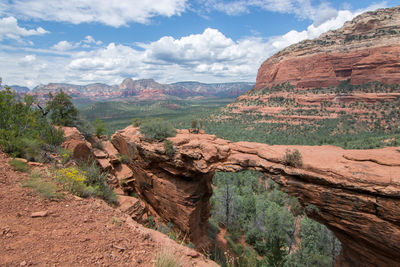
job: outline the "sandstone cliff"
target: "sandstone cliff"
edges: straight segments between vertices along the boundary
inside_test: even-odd
[[[180,130],[177,136],[169,139],[174,143],[175,152],[173,156],[166,155],[162,143],[154,143],[145,141],[137,129],[130,126],[125,129],[116,132],[111,139],[118,151],[131,159],[129,166],[132,170],[133,176],[128,185],[135,190],[144,201],[164,220],[173,222],[179,229],[188,234],[194,243],[201,246],[204,241],[210,210],[209,199],[212,193],[211,181],[215,171],[236,172],[249,169],[260,171],[281,185],[281,188],[289,194],[297,197],[303,206],[315,205],[316,209],[308,209],[307,215],[324,224],[342,241],[343,249],[337,261],[338,266],[398,266],[400,262],[400,228],[399,224],[400,184],[400,148],[388,148],[373,150],[346,150],[332,146],[271,146],[264,144],[245,142],[234,143],[205,134],[192,134],[185,130]],[[291,166],[283,159],[287,148],[299,150],[303,158],[303,165],[298,167]]]
[[[253,89],[239,97],[237,101],[224,109],[215,121],[221,120],[227,123],[238,120],[248,124],[247,128],[264,126],[266,135],[275,135],[283,128],[283,136],[290,128],[293,134],[303,132],[305,128],[311,129],[308,133],[317,132],[311,140],[307,140],[308,144],[334,143],[325,141],[331,136],[337,141],[340,134],[344,140],[347,133],[357,134],[361,132],[373,135],[397,134],[400,128],[399,121],[400,115],[397,111],[400,101],[400,6],[365,13],[346,23],[342,28],[322,34],[319,38],[298,43],[286,48],[268,59],[259,68],[256,85]],[[279,142],[267,140],[275,143]]]
[[[400,84],[400,6],[389,9],[382,9],[372,12],[361,14],[351,21],[346,23],[342,28],[322,34],[318,39],[306,40],[288,47],[265,61],[259,69],[255,88],[260,89],[274,86],[288,81],[297,88],[312,88],[332,86],[338,85],[340,81],[350,79],[352,84],[362,84],[373,81],[377,81],[390,84]]]

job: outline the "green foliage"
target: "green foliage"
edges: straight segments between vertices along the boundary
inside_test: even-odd
[[[328,266],[326,265],[301,265],[300,255],[294,254],[293,250],[296,244],[295,231],[295,218],[293,214],[303,216],[304,212],[296,198],[290,197],[280,190],[279,185],[255,171],[246,171],[238,173],[228,173],[216,172],[213,179],[213,195],[211,199],[211,214],[208,237],[214,241],[219,230],[217,226],[222,226],[227,228],[226,240],[228,245],[234,253],[235,265],[240,266]],[[304,217],[303,218],[317,225],[315,238],[308,243],[301,243],[307,248],[316,244],[323,244],[327,240],[326,236],[332,237],[336,245],[340,244],[330,231],[316,222]],[[231,262],[231,257],[219,252],[218,247],[212,253],[212,258],[223,266],[227,266],[227,262]],[[309,257],[327,259],[331,258],[329,249],[324,249],[318,254],[312,255],[308,252]],[[242,246],[240,240],[244,237],[248,246]],[[228,215],[229,224],[225,223]],[[325,262],[320,259],[319,263]]]
[[[13,168],[15,170],[21,172],[26,172],[26,173],[30,171],[30,169],[29,165],[25,162],[18,159],[11,159],[9,162],[9,163]]]
[[[75,121],[75,125],[80,132],[81,132],[83,136],[87,139],[91,138],[92,134],[96,131],[95,130],[92,124],[85,118],[78,114],[77,118]]]
[[[138,127],[142,124],[143,120],[144,119],[139,118],[135,118],[133,119],[132,120],[132,126],[134,127]]]
[[[50,94],[49,97],[49,101],[47,102],[46,111],[48,111],[50,115],[50,118],[53,124],[61,126],[75,126],[78,114],[78,110],[74,106],[71,101],[71,97],[64,93],[62,90],[54,96]]]
[[[131,161],[129,157],[123,154],[121,155],[120,156],[121,163],[125,164],[129,164]]]
[[[62,184],[64,190],[71,192],[71,193],[81,197],[89,197],[93,195],[95,190],[94,188],[85,184],[86,177],[85,176],[85,172],[76,167],[71,167],[67,168],[62,168],[56,172],[56,180]]]
[[[166,155],[171,156],[175,153],[172,141],[168,140],[164,140],[164,141],[163,145],[164,149]]]
[[[117,197],[113,190],[108,186],[107,181],[107,174],[102,172],[99,166],[92,160],[89,160],[85,162],[81,162],[79,166],[81,170],[85,173],[86,178],[85,179],[85,184],[90,187],[94,188],[93,194],[98,197],[104,200],[111,205],[117,205],[118,203]]]
[[[291,149],[287,149],[285,153],[285,163],[290,166],[297,167],[302,166],[302,156],[300,152],[296,149],[290,150]]]
[[[300,234],[301,242],[300,247],[296,253],[289,259],[288,266],[333,266],[334,261],[341,248],[340,243],[333,234],[324,226],[306,217],[304,217],[300,223]]]
[[[86,103],[82,105],[75,100],[75,104],[80,107],[79,110],[82,115],[86,117],[89,121],[94,122],[96,118],[101,119],[107,126],[107,135],[111,135],[117,130],[122,129],[130,125],[137,127],[145,120],[150,120],[156,118],[161,118],[169,121],[177,128],[184,128],[189,129],[191,125],[191,121],[195,119],[197,120],[201,117],[206,117],[214,111],[227,104],[231,103],[235,99],[216,99],[179,100],[145,101],[118,101],[96,102]]]
[[[148,228],[153,229],[155,230],[156,228],[156,224],[154,220],[153,216],[148,216],[148,220],[147,225]]]
[[[60,128],[56,128],[52,126],[49,124],[45,124],[42,126],[44,126],[41,131],[41,137],[44,142],[49,145],[53,147],[59,147],[62,143],[64,139],[64,131]]]
[[[58,187],[54,183],[44,180],[40,172],[32,172],[30,179],[24,181],[22,184],[23,187],[28,187],[34,189],[37,194],[41,197],[47,199],[59,199],[63,197],[63,195],[62,194],[57,192],[58,191]]]
[[[95,129],[95,133],[97,137],[101,137],[100,136],[105,134],[106,132],[106,128],[104,122],[100,120],[97,117],[93,125]]]
[[[63,140],[63,131],[60,129],[55,129],[46,119],[39,110],[35,108],[33,96],[26,95],[23,100],[8,89],[0,91],[0,115],[0,148],[5,152],[17,157],[24,157],[30,160],[40,161],[45,150],[54,151],[56,146],[59,146]]]
[[[144,123],[140,125],[140,131],[147,139],[152,140],[159,140],[159,141],[163,140],[168,137],[172,137],[176,135],[176,130],[172,125],[172,124],[168,122],[161,119],[154,119]]]

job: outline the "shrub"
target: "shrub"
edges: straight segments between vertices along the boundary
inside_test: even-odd
[[[112,217],[111,222],[112,224],[116,226],[120,226],[122,223],[119,217],[114,217],[116,216]]]
[[[159,140],[159,141],[163,140],[168,137],[172,137],[176,135],[176,130],[171,123],[165,121],[161,119],[156,119],[143,123],[140,127],[140,131],[145,137],[146,138],[150,140]]]
[[[63,132],[62,128],[55,128],[52,126],[48,124],[44,123],[43,126],[44,126],[40,132],[41,136],[45,143],[55,147],[59,147],[64,140],[64,130]]]
[[[295,148],[292,152],[290,149],[287,149],[285,153],[285,163],[290,166],[297,167],[302,166],[302,156],[300,152],[296,149]]]
[[[27,180],[22,183],[23,188],[24,187],[28,187],[34,189],[37,194],[43,198],[50,199],[59,199],[63,197],[62,194],[57,192],[58,189],[56,185],[53,183],[45,181],[41,176],[40,172],[33,172],[31,175],[30,179]]]
[[[86,139],[90,139],[95,131],[95,130],[92,124],[85,118],[78,114],[78,115],[75,121],[75,125],[77,128],[82,134]]]
[[[41,160],[41,156],[40,153],[42,148],[44,144],[41,140],[35,139],[22,138],[21,140],[24,146],[24,147],[21,153],[21,156],[26,159],[30,161],[39,161]]]
[[[182,266],[181,261],[181,259],[172,253],[170,246],[165,246],[165,247],[161,249],[161,250],[158,254],[155,262],[155,266],[158,267],[178,267]]]
[[[108,186],[107,181],[107,174],[101,171],[100,167],[96,163],[95,161],[89,159],[88,161],[80,163],[80,167],[82,171],[85,175],[85,184],[89,187],[94,189],[93,195],[98,197],[104,200],[108,203],[112,205],[118,205],[117,197],[113,190]]]
[[[22,172],[28,172],[30,171],[30,167],[29,166],[26,162],[16,159],[11,159],[9,163],[13,168],[14,170]]]
[[[105,134],[106,132],[106,128],[104,122],[100,120],[97,117],[94,123],[95,133],[97,137],[101,137],[100,136]]]
[[[59,182],[63,185],[63,189],[69,191],[74,194],[81,197],[88,197],[94,194],[94,188],[86,186],[85,183],[86,177],[84,172],[80,170],[76,167],[70,167],[68,168],[63,168],[57,171],[56,173],[56,177]]]
[[[130,161],[129,157],[123,154],[120,156],[121,163],[125,164],[129,164],[130,162]]]
[[[137,127],[141,126],[141,125],[143,121],[142,119],[138,118],[134,118],[132,121],[132,125],[133,127]]]
[[[175,152],[172,141],[168,140],[164,140],[163,147],[164,145],[165,154],[169,156],[172,156],[174,153]]]
[[[200,129],[203,128],[204,128],[204,124],[203,120],[197,121],[199,120],[192,120],[191,123],[191,129],[190,129],[192,133],[199,133]]]
[[[64,166],[71,158],[72,154],[72,152],[71,151],[63,148],[59,148],[57,153],[61,156],[62,159],[61,162]]]
[[[8,89],[0,91],[0,146],[3,151],[17,157],[24,157],[30,160],[40,160],[42,153],[46,150],[54,151],[56,147],[62,143],[63,139],[63,131],[60,129],[55,129],[45,117],[48,112],[43,110],[38,103],[40,110],[34,106],[34,97],[26,95],[23,100]]]

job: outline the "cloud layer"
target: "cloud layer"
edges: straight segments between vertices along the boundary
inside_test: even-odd
[[[251,9],[257,8],[256,9],[287,14],[294,14],[298,17],[304,19],[311,19],[317,26],[327,20],[337,15],[337,10],[332,7],[328,2],[324,1],[321,2],[317,5],[313,5],[311,0],[236,0],[232,1],[222,0],[203,0],[204,3],[208,10],[216,10],[231,15],[238,15],[244,13],[249,13]]]
[[[17,19],[11,16],[12,17],[8,17],[0,18],[0,41],[4,39],[13,39],[18,41],[22,41],[22,37],[24,37],[36,35],[41,35],[45,34],[49,32],[40,27],[38,27],[35,29],[27,29],[19,26],[18,23]]]
[[[339,28],[348,20],[365,11],[383,7],[384,3],[368,7],[367,9],[354,11],[342,10],[335,11],[335,16],[320,14],[326,18],[321,22],[316,19],[303,31],[290,31],[283,35],[265,38],[257,37],[250,37],[234,40],[217,29],[213,28],[207,28],[202,32],[178,38],[170,36],[165,36],[153,42],[139,43],[132,45],[125,45],[114,42],[105,44],[89,35],[80,41],[62,40],[44,49],[37,49],[30,47],[23,47],[18,49],[0,44],[0,73],[4,78],[4,83],[14,83],[31,86],[41,83],[56,82],[84,83],[101,82],[112,84],[117,84],[127,77],[138,78],[153,78],[161,82],[172,82],[188,80],[195,80],[205,82],[255,81],[257,71],[261,63],[270,56],[287,46],[305,39],[312,39],[327,31]],[[0,18],[0,38],[8,38],[20,40],[24,37],[48,33],[43,28],[27,29],[19,27],[17,21],[14,17]],[[292,9],[293,4],[308,0],[283,0],[279,1],[271,0],[252,0],[247,2],[269,5],[283,11]],[[14,53],[6,53],[7,48]]]
[[[185,10],[186,0],[142,0],[138,1],[124,0],[75,0],[59,1],[37,0],[10,0],[7,6],[0,6],[0,12],[2,9],[4,13],[9,12],[21,17],[38,19],[50,21],[66,22],[75,24],[96,22],[115,27],[124,26],[131,22],[148,23],[150,19],[155,16],[165,16],[169,17],[174,15],[178,15]]]

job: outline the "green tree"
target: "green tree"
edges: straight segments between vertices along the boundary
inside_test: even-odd
[[[97,117],[94,123],[95,133],[97,137],[101,137],[100,136],[105,134],[106,130],[106,129],[105,125],[103,121],[98,119]]]
[[[26,95],[23,100],[8,88],[0,91],[0,146],[3,151],[11,154],[14,156],[24,157],[30,160],[38,160],[40,155],[40,150],[53,150],[54,147],[60,145],[63,140],[63,130],[57,130],[42,116],[40,111],[33,106],[34,100],[32,96]]]
[[[334,261],[340,250],[340,242],[336,238],[332,232],[327,229],[324,225],[319,224],[308,217],[304,217],[300,223],[300,234],[301,242],[299,250],[293,256],[288,263],[288,266],[334,266]]]
[[[50,115],[51,120],[54,125],[63,126],[74,126],[77,119],[78,114],[78,110],[76,109],[71,101],[71,97],[65,93],[61,89],[60,92],[55,95],[49,94],[50,99],[47,103],[46,110]]]

